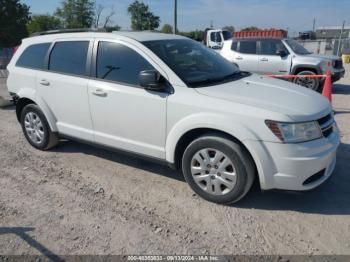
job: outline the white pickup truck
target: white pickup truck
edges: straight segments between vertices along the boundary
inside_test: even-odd
[[[224,41],[228,40],[232,38],[232,34],[231,32],[219,29],[207,29],[206,31],[205,40],[204,40],[207,47],[217,50],[219,50],[223,47],[224,43]]]

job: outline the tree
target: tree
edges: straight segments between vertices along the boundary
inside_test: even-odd
[[[260,31],[261,29],[255,26],[252,26],[244,28],[240,31]]]
[[[51,30],[58,29],[61,27],[61,23],[59,19],[53,16],[46,14],[48,15],[36,15],[32,17],[30,21],[27,25],[27,29],[29,34],[32,34],[36,32],[41,32]]]
[[[90,28],[93,24],[95,12],[94,8],[95,4],[94,0],[64,0],[62,3],[62,7],[56,9],[55,16],[59,17],[62,23],[65,28]]]
[[[100,22],[102,15],[106,9],[104,6],[100,5],[98,5],[95,10],[94,26],[95,28],[99,28],[101,23]],[[105,17],[102,27],[103,28],[107,29],[109,27],[114,27],[116,26],[110,26],[111,21],[112,23],[112,18],[116,13],[114,7],[115,6],[113,6],[109,8],[110,10],[108,14]],[[120,28],[117,24],[116,27],[119,27],[119,31],[120,29]]]
[[[105,8],[105,7],[99,4],[99,5],[96,6],[95,9],[94,27],[97,28],[99,27],[100,20],[102,13]]]
[[[206,33],[205,31],[201,30],[194,30],[196,31],[184,32],[178,32],[178,34],[192,39],[198,41],[202,42],[204,40]]]
[[[112,6],[108,15],[106,15],[105,20],[103,25],[103,29],[104,28],[106,29],[109,25],[110,21],[111,23],[111,19],[115,14],[114,6],[113,8]]]
[[[162,33],[172,34],[173,32],[173,28],[172,26],[168,24],[164,24],[161,30]]]
[[[21,4],[19,0],[0,0],[0,47],[13,47],[19,45],[22,39],[28,35],[26,25],[30,18],[29,8],[26,4]]]
[[[160,20],[159,16],[155,16],[152,12],[149,11],[149,7],[143,3],[138,1],[139,0],[135,0],[132,4],[130,4],[128,8],[128,12],[131,16],[131,28],[134,30],[140,31],[145,30],[153,30],[159,27]]]
[[[225,26],[221,29],[227,31],[228,31],[232,33],[236,31],[235,30],[234,26]]]

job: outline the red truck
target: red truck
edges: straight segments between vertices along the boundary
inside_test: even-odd
[[[260,30],[248,31],[244,31],[234,32],[233,35],[234,38],[286,38],[288,33],[287,31],[280,29],[269,29],[267,30]]]

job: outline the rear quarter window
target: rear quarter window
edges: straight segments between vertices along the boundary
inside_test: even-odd
[[[51,43],[44,43],[40,44],[35,44],[27,47],[20,56],[16,63],[16,66],[21,67],[23,67],[33,69],[45,69],[45,58]]]

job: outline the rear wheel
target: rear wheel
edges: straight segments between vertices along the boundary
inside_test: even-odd
[[[24,134],[28,142],[34,147],[41,150],[47,150],[57,145],[58,143],[58,138],[56,134],[52,132],[45,117],[43,113],[37,105],[33,104],[29,104],[24,107],[21,113],[20,121],[22,128]]]
[[[299,77],[294,79],[294,83],[305,87],[315,91],[320,92],[320,82],[318,78],[311,78],[303,77],[299,78]],[[304,71],[302,71],[297,74],[298,76],[307,75],[316,75],[316,73],[312,71],[306,70]]]
[[[242,146],[221,135],[212,134],[214,135],[205,135],[193,141],[187,148],[184,153],[182,163],[182,167],[185,178],[192,189],[199,195],[205,199],[212,202],[224,204],[232,203],[237,201],[244,197],[251,187],[255,176],[255,168],[250,156]]]

